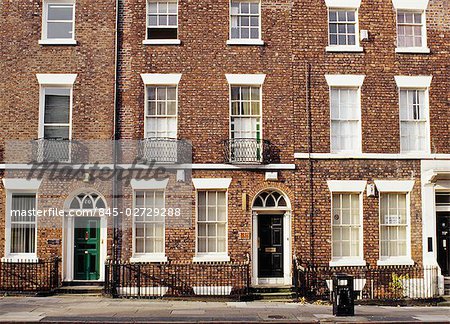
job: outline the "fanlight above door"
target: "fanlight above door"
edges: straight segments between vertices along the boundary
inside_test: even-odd
[[[102,209],[106,208],[106,204],[103,198],[97,194],[95,193],[81,193],[74,197],[70,204],[70,209],[83,210],[89,210]]]

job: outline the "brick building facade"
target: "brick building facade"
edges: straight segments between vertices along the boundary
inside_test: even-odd
[[[18,2],[6,0],[0,2],[0,85],[0,152],[3,184],[0,188],[0,228],[0,255],[5,259],[62,257],[62,281],[82,279],[105,280],[102,265],[109,258],[135,262],[250,262],[252,284],[291,285],[294,258],[302,265],[376,267],[395,265],[438,265],[442,275],[450,275],[448,250],[443,251],[440,223],[449,218],[450,144],[448,93],[449,2],[444,0],[393,1],[327,0],[317,2],[285,0],[208,1],[160,0],[110,1],[58,0]],[[19,144],[44,153],[64,143],[63,154],[73,154],[76,141],[83,141],[89,152],[82,162],[110,164],[117,163],[129,168],[137,156],[160,162],[179,162],[180,148],[189,144],[189,161],[168,172],[168,181],[133,180],[129,183],[93,180],[86,172],[77,180],[26,180],[26,170],[16,165],[30,161],[17,158]],[[85,240],[97,248],[77,251],[77,217],[67,217],[68,210],[83,210],[84,199],[122,212],[118,219],[96,216],[87,218],[99,232],[86,234]],[[11,234],[17,219],[8,218],[12,209],[30,208],[57,208],[66,211],[63,219],[44,227],[45,217],[24,231]],[[182,209],[183,220],[133,218],[124,210],[145,207]],[[92,256],[92,270],[76,257],[82,252]],[[114,156],[113,140],[123,141],[118,157]],[[37,243],[17,243],[26,235]],[[87,225],[81,222],[82,236]]]

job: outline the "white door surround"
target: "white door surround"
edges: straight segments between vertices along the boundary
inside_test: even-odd
[[[252,286],[265,285],[279,286],[282,285],[292,285],[292,251],[291,234],[292,230],[291,211],[291,205],[287,196],[277,189],[265,189],[256,195],[252,205],[252,278],[251,282]],[[277,278],[258,278],[258,217],[263,217],[266,215],[283,215],[283,270],[284,274],[283,277]],[[285,206],[279,206],[277,201],[274,206],[255,206],[256,199],[264,192],[266,193],[275,192],[279,193],[285,202]]]
[[[449,207],[441,206],[436,206],[435,197],[437,192],[450,192],[450,160],[421,160],[421,184],[422,206],[422,216],[423,262],[424,266],[437,266],[439,270],[438,281],[438,295],[444,295],[444,278],[441,274],[437,259],[438,255],[437,236],[437,211],[444,211]]]
[[[73,198],[81,193],[89,192],[97,195],[105,202],[106,200],[100,194],[95,191],[90,191],[85,189],[82,191],[77,191],[76,194],[71,194],[65,204],[65,215],[63,221],[63,234],[62,247],[63,251],[62,260],[62,277],[64,282],[74,281],[74,255],[74,238],[75,222],[77,218],[88,217],[96,218],[100,219],[100,243],[99,272],[100,272],[98,281],[103,283],[105,276],[105,269],[104,265],[107,257],[107,215],[100,216],[97,211],[89,210],[84,211],[81,209],[71,209],[70,204]]]

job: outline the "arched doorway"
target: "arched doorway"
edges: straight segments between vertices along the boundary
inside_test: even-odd
[[[252,275],[252,285],[288,285],[292,284],[291,269],[291,206],[289,198],[282,192],[277,189],[265,189],[257,194],[254,199],[252,205],[253,240]]]
[[[107,251],[107,221],[105,213],[100,212],[107,208],[107,203],[103,196],[94,190],[83,189],[70,195],[65,204],[65,210],[63,240],[64,247],[63,258],[63,275],[64,281],[104,281],[104,269],[103,265],[106,259]]]

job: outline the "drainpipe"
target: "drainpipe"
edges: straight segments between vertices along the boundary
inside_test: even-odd
[[[114,107],[113,130],[113,137],[112,135],[113,144],[112,148],[113,152],[113,170],[114,174],[112,188],[112,207],[114,211],[118,206],[117,200],[118,194],[118,183],[117,175],[115,172],[117,166],[118,160],[117,140],[120,138],[119,127],[119,69],[119,54],[120,50],[119,46],[120,8],[120,0],[116,0],[115,36],[115,55],[114,62],[115,66],[114,79]],[[112,258],[113,264],[117,262],[120,256],[119,245],[119,223],[117,217],[113,217],[113,235]],[[118,277],[117,267],[113,265],[111,269],[112,273],[112,293],[115,294],[115,290]]]
[[[305,65],[306,89],[306,106],[307,116],[308,138],[308,165],[309,195],[309,203],[310,207],[309,214],[309,218],[310,226],[309,230],[310,242],[310,259],[309,261],[311,265],[315,265],[314,242],[314,215],[315,211],[314,198],[314,165],[311,156],[313,148],[312,118],[311,105],[311,65],[308,61]]]

